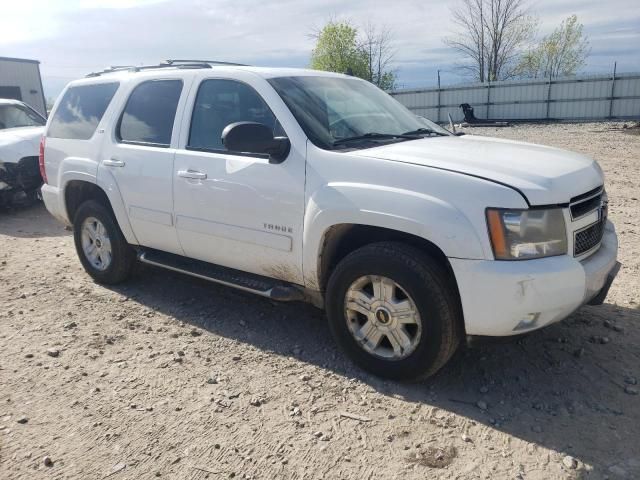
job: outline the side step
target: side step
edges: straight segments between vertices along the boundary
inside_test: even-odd
[[[279,301],[302,301],[306,299],[302,288],[286,282],[213,264],[206,262],[156,250],[150,249],[139,250],[138,257],[141,262],[196,277]]]

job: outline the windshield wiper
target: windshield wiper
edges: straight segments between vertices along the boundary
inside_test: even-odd
[[[333,142],[333,145],[338,145],[349,142],[354,141],[374,139],[389,139],[398,138],[415,140],[421,138],[415,135],[405,134],[396,134],[384,133],[371,132],[361,135],[342,138],[337,140]]]
[[[433,134],[441,136],[448,136],[446,133],[440,132],[427,128],[422,127],[412,131],[404,132],[403,135],[410,135],[429,134]]]

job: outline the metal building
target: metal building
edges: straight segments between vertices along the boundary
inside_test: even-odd
[[[40,62],[36,60],[5,57],[0,57],[0,98],[7,98],[20,100],[28,104],[37,111],[46,117],[46,103],[41,79],[39,66]]]

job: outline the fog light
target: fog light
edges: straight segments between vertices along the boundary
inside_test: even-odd
[[[521,320],[513,330],[514,331],[530,329],[536,326],[538,319],[540,315],[540,311],[535,313],[529,313],[523,318]]]

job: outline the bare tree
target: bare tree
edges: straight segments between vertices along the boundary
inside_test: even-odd
[[[362,29],[362,36],[360,47],[366,54],[368,61],[368,80],[383,89],[393,89],[396,79],[396,74],[390,68],[396,53],[394,42],[393,32],[386,26],[379,27],[368,21]]]
[[[528,13],[525,0],[461,0],[461,4],[452,10],[453,21],[460,28],[455,36],[445,39],[445,43],[467,57],[468,61],[458,67],[482,82],[507,79],[516,76],[517,57],[534,35],[538,21]]]

